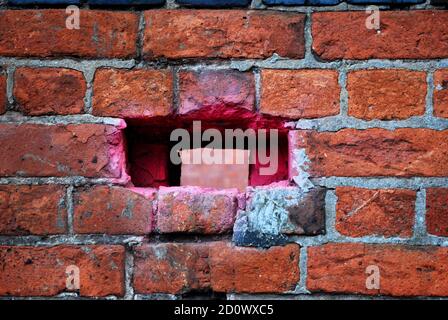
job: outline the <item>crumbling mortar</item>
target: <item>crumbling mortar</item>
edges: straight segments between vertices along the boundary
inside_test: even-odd
[[[73,198],[74,188],[71,184],[67,189],[66,193],[67,205],[67,221],[68,233],[71,235],[75,234],[74,233],[74,229],[73,225],[74,219],[74,203]]]
[[[7,110],[14,110],[15,108],[14,93],[13,95],[14,85],[14,75],[16,68],[15,66],[8,65],[7,70],[6,68],[7,80],[7,87],[6,89],[8,106],[7,104]]]
[[[304,246],[300,248],[299,265],[299,269],[300,277],[299,282],[296,287],[296,288],[293,293],[296,294],[307,294],[311,293],[307,290],[306,286],[307,276],[307,253],[308,247]]]
[[[370,189],[393,189],[391,188],[418,190],[423,188],[448,187],[448,178],[442,177],[412,177],[408,178],[398,177],[326,177],[324,178],[312,178],[313,184],[323,187],[333,189],[339,186],[349,186]]]
[[[342,67],[339,72],[338,81],[340,88],[340,114],[338,114],[342,117],[347,116],[348,112],[348,101],[347,80],[347,75],[346,68]]]
[[[28,246],[45,247],[61,245],[93,245],[98,244],[121,245],[126,245],[131,244],[133,245],[142,243],[144,238],[143,236],[126,235],[110,235],[102,234],[100,235],[96,234],[86,235],[61,235],[39,236],[0,236],[0,245],[23,246]]]
[[[92,113],[92,108],[93,88],[94,90],[93,85],[94,77],[96,70],[95,68],[90,68],[83,71],[83,73],[87,87],[85,94],[84,101],[84,111],[87,115]]]
[[[89,115],[77,115],[55,116],[24,116],[19,113],[15,112],[8,112],[1,116],[0,117],[0,123],[23,124],[34,124],[53,125],[60,124],[58,125],[81,124],[101,124],[114,126],[121,127],[124,125],[124,121],[120,118],[100,117]]]
[[[175,0],[166,0],[165,6],[163,6],[167,9],[176,9],[181,7],[176,3],[176,1]]]
[[[416,241],[420,239],[424,239],[427,234],[426,225],[426,189],[422,189],[417,191],[417,195],[415,205],[415,222],[413,230],[413,237]]]
[[[172,108],[172,112],[176,114],[178,112],[180,105],[180,87],[179,72],[179,68],[177,67],[173,67],[172,74],[173,72],[173,97]]]
[[[311,44],[312,46],[311,22],[308,18],[305,24],[305,57],[302,59],[291,59],[274,54],[266,59],[220,59],[188,59],[172,60],[160,59],[145,61],[110,59],[100,59],[84,60],[71,58],[53,59],[21,58],[0,57],[0,65],[15,67],[27,66],[30,67],[44,67],[67,68],[85,72],[94,69],[104,67],[131,69],[137,67],[166,67],[167,65],[178,66],[181,70],[185,69],[192,70],[234,68],[242,71],[246,71],[253,67],[266,68],[289,69],[308,69],[312,68],[319,69],[338,69],[343,66],[349,71],[363,69],[376,69],[389,68],[406,69],[418,71],[433,71],[440,68],[444,68],[448,67],[448,59],[417,60],[415,59],[383,59],[318,61],[312,52]]]
[[[260,110],[261,100],[262,80],[261,75],[261,71],[257,68],[255,69],[254,70],[254,75],[255,95],[255,109],[258,113]]]
[[[427,84],[427,88],[426,103],[425,115],[429,118],[433,117],[434,115],[433,99],[434,91],[434,72],[435,71],[432,70],[428,71],[426,80]]]
[[[145,22],[145,18],[143,10],[142,12],[138,12],[139,17],[138,30],[136,43],[137,53],[137,61],[142,61],[143,59],[143,50],[144,38]]]
[[[444,130],[448,129],[448,119],[438,118],[430,116],[415,116],[405,120],[393,120],[389,121],[375,120],[367,121],[348,116],[343,116],[339,115],[337,116],[332,116],[319,119],[303,119],[296,122],[296,129],[316,130],[322,132],[334,132],[348,128],[362,130],[374,128],[380,128],[389,130],[393,130],[401,128],[424,128],[438,130]]]
[[[50,185],[54,184],[59,185],[72,185],[77,187],[81,186],[92,185],[126,185],[126,181],[120,178],[89,178],[76,176],[74,177],[4,177],[0,178],[0,185],[5,185],[9,184],[16,185]]]
[[[133,248],[132,244],[128,244],[125,249],[125,292],[124,299],[127,300],[133,300],[134,298],[133,278],[134,272],[134,257]]]

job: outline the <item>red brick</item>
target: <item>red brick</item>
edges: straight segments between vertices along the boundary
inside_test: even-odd
[[[7,80],[6,75],[0,73],[0,114],[3,114],[6,110],[7,97],[6,94],[6,84]]]
[[[364,11],[346,12],[321,12],[312,14],[312,25],[313,49],[319,57],[326,60],[347,59],[370,59],[374,58],[385,59],[431,59],[448,57],[448,42],[440,40],[448,37],[448,29],[444,26],[448,25],[448,12],[440,11],[380,11],[380,31],[366,28],[366,21],[368,17]]]
[[[292,58],[302,58],[304,54],[304,26],[305,16],[301,14],[269,11],[215,10],[152,10],[145,13],[144,55],[146,59],[163,58],[173,59],[188,58],[267,58],[276,53],[282,56]]]
[[[14,97],[20,111],[27,115],[35,115],[58,114],[63,115],[83,113],[84,103],[84,98],[86,90],[86,83],[84,78],[82,72],[73,70],[58,68],[18,68],[15,72],[14,93]]]
[[[40,177],[53,176],[59,177],[64,176],[104,177],[119,178],[123,174],[124,158],[124,150],[122,132],[119,128],[107,125],[91,124],[50,125],[28,124],[0,124],[0,176],[36,176]]]
[[[293,119],[308,118],[317,118],[339,114],[340,90],[338,83],[338,73],[333,70],[272,70],[264,69],[261,74],[262,83],[260,111],[265,114]]]
[[[62,9],[53,9],[51,10],[1,10],[0,15],[0,56],[39,57],[51,57],[70,56],[92,58],[130,58],[136,56],[136,50],[138,23],[138,17],[135,13],[123,12],[80,10],[80,29],[66,29],[66,19],[70,16]]]
[[[411,190],[403,190],[395,189],[379,190],[348,187],[336,188],[336,195],[338,199],[336,215],[336,228],[338,232],[344,235],[352,237],[359,237],[372,235],[390,237],[411,237],[413,232],[415,209],[416,192]]]
[[[235,109],[241,109],[253,111],[255,100],[255,87],[253,74],[248,72],[240,72],[232,70],[204,70],[198,72],[188,71],[180,72],[179,77],[179,92],[180,100],[179,113],[184,114],[202,109],[211,109],[209,117],[226,117],[229,113],[236,112]]]
[[[396,296],[448,296],[448,248],[429,246],[379,245],[357,244],[327,244],[319,247],[310,247],[308,251],[308,265],[307,288],[312,292],[347,293],[378,294]],[[366,289],[366,280],[370,273],[366,274],[366,268],[371,265],[378,266],[380,273],[380,289]]]
[[[448,118],[448,68],[443,70],[437,70],[434,74],[434,115],[438,117]]]
[[[294,289],[299,280],[298,260],[299,256],[299,245],[293,244],[282,247],[272,247],[266,250],[251,248],[235,247],[226,242],[210,242],[201,244],[179,243],[147,244],[136,248],[134,276],[134,287],[137,293],[180,293],[195,290],[212,290],[216,292],[250,292],[254,293],[285,292]]]
[[[67,206],[65,196],[65,187],[56,185],[46,185],[32,186],[20,185],[16,186],[12,185],[4,185],[0,187],[0,235],[38,235],[61,234],[67,232]]]
[[[171,70],[149,70],[101,69],[96,72],[94,82],[93,109],[93,114],[100,116],[108,116],[130,118],[144,118],[167,115],[171,112],[171,108],[173,96],[173,82]]]
[[[105,234],[128,234],[143,235],[151,232],[152,226],[153,201],[155,197],[155,190],[147,189],[131,189],[119,187],[97,186],[77,190],[74,196],[74,229],[76,233]]]
[[[233,247],[229,244],[223,243],[218,243],[210,248],[211,282],[211,286],[214,291],[223,292],[237,292],[260,293],[268,292],[277,293],[294,290],[299,280],[299,269],[298,264],[300,247],[296,244],[291,244],[284,246],[273,247],[263,250],[252,248]]]
[[[306,154],[309,159],[308,170],[311,176],[315,177],[328,176],[345,176],[349,177],[358,176],[401,176],[405,177],[420,176],[448,176],[448,170],[448,130],[440,131],[428,129],[397,129],[393,131],[375,128],[366,130],[344,129],[337,132],[293,131],[292,150],[297,148],[304,149]]]
[[[428,233],[439,236],[448,236],[448,188],[435,188],[431,189],[427,189],[426,210],[426,225]]]
[[[85,296],[102,296],[113,295],[122,296],[124,292],[124,247],[115,245],[111,246],[100,245],[92,246],[66,246],[42,247],[0,246],[0,292],[1,296],[52,296],[68,290],[66,288],[66,267],[73,265],[80,269],[80,295]]]
[[[212,234],[228,232],[232,230],[238,205],[237,197],[239,192],[235,189],[217,190],[194,187],[160,187],[158,197],[157,230],[162,233],[172,233],[176,232],[197,233]]]
[[[349,72],[347,82],[347,88],[349,96],[349,104],[348,115],[365,120],[381,119],[379,120],[395,120],[404,119],[414,116],[423,115],[425,111],[425,103],[427,87],[426,82],[426,73],[414,71],[388,69],[390,70],[362,70]]]

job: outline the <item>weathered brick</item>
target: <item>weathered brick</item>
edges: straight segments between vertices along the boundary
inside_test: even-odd
[[[384,190],[367,189],[348,187],[340,187],[336,189],[337,202],[336,217],[336,230],[341,234],[352,237],[358,237],[374,235],[388,237],[411,237],[413,233],[413,229],[415,213],[416,192],[411,190],[388,189]]]
[[[70,56],[92,58],[130,58],[136,55],[136,50],[138,23],[138,17],[135,13],[127,12],[80,10],[80,29],[67,29],[66,20],[69,15],[62,9],[52,9],[50,10],[1,10],[0,15],[0,56],[39,57],[46,57]]]
[[[171,111],[173,95],[173,80],[171,71],[167,70],[149,70],[101,69],[96,72],[94,80],[93,111],[93,115],[129,118],[145,118],[168,115]]]
[[[250,4],[250,0],[176,0],[176,4],[177,3],[181,5],[195,7],[211,7],[215,8],[234,7],[245,7],[249,5]]]
[[[262,83],[260,112],[271,115],[294,119],[305,118],[315,118],[339,114],[340,89],[338,83],[338,75],[337,71],[331,70],[275,70],[263,69],[261,75]]]
[[[307,289],[313,292],[347,293],[378,294],[396,296],[448,296],[448,248],[428,246],[381,245],[359,244],[327,244],[322,246],[310,247],[308,251],[308,264]],[[380,289],[366,289],[366,280],[370,273],[366,273],[366,268],[373,265],[378,267],[380,272]]]
[[[2,185],[0,188],[0,235],[38,235],[61,234],[67,232],[67,205],[65,197],[65,187],[57,185],[44,185],[34,186],[20,185],[16,186],[12,185]]]
[[[434,74],[434,115],[438,117],[448,118],[448,69],[444,69],[442,70],[437,70]]]
[[[180,293],[195,290],[212,290],[216,292],[250,292],[254,293],[285,292],[294,289],[299,280],[298,260],[299,256],[299,246],[295,244],[288,245],[283,247],[273,247],[267,250],[235,247],[226,242],[211,242],[202,244],[180,243],[147,244],[136,248],[134,275],[134,288],[137,293]]]
[[[128,234],[143,235],[152,232],[153,216],[153,201],[155,198],[155,189],[142,189],[136,188],[132,189],[120,187],[96,186],[97,187],[84,188],[77,190],[74,195],[74,230],[76,233],[99,234]]]
[[[124,150],[122,132],[120,128],[106,125],[92,124],[49,125],[29,124],[0,124],[0,176],[37,176],[41,177],[52,176],[74,176],[119,178],[124,172]]]
[[[439,236],[448,236],[448,188],[431,188],[427,189],[426,210],[426,225],[428,233]]]
[[[7,97],[6,92],[6,81],[7,83],[6,75],[0,73],[0,115],[3,114],[6,110]]]
[[[84,78],[82,72],[68,69],[58,68],[28,68],[19,68],[15,71],[14,78],[14,97],[20,111],[27,115],[35,115],[58,114],[64,115],[71,114],[78,114],[83,112],[84,104],[84,98],[87,86]]]
[[[201,114],[209,119],[213,117],[225,118],[234,113],[250,111],[254,110],[255,96],[255,87],[253,74],[248,72],[240,72],[232,70],[203,70],[198,72],[190,71],[184,71],[179,73],[179,98],[180,102],[179,111],[180,114],[185,114],[196,111],[201,110]]]
[[[414,129],[405,128],[392,131],[375,128],[366,130],[346,129],[335,132],[320,132],[308,130],[291,132],[291,152],[300,151],[304,152],[308,160],[305,159],[308,167],[307,171],[312,177],[333,176],[351,177],[358,176],[362,177],[375,176],[401,176],[405,177],[420,176],[448,176],[448,130]]]
[[[177,232],[198,233],[211,234],[228,232],[232,229],[238,205],[238,193],[237,189],[216,190],[194,187],[160,187],[158,195],[157,231],[161,233],[173,233]]]
[[[146,25],[145,30],[143,51],[145,59],[164,58],[172,59],[189,58],[267,58],[276,53],[282,56],[292,58],[302,58],[304,54],[304,15],[295,13],[227,10],[216,11],[212,10],[152,10],[145,12]]]
[[[295,187],[270,187],[258,187],[245,195],[249,198],[245,211],[239,211],[234,227],[233,242],[241,246],[247,246],[268,247],[274,245],[284,244],[288,242],[287,235],[315,235],[324,233],[325,229],[325,190],[321,188],[315,188],[306,192],[299,188]]]
[[[367,14],[363,11],[349,12],[325,12],[313,13],[312,20],[313,49],[319,57],[326,60],[347,59],[370,59],[374,58],[387,59],[431,59],[448,57],[448,42],[439,40],[448,37],[448,31],[445,27],[448,23],[448,12],[440,11],[381,11],[380,20],[380,30],[370,29],[366,27]]]
[[[124,292],[124,247],[115,245],[111,246],[100,245],[92,246],[64,246],[42,247],[0,246],[0,292],[1,296],[52,296],[67,291],[66,286],[67,277],[66,270],[67,266],[77,266],[80,271],[80,295],[85,296],[102,296],[113,295],[122,296]]]
[[[347,88],[349,96],[348,110],[348,114],[354,117],[369,120],[377,119],[384,120],[391,120],[404,119],[414,116],[423,115],[425,111],[426,87],[426,73],[417,71],[386,69],[388,70],[361,70],[350,72],[347,79]]]

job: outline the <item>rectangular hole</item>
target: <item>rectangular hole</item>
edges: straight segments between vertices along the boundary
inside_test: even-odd
[[[170,120],[168,121],[154,121],[149,124],[139,123],[135,125],[130,124],[126,130],[127,148],[128,169],[133,185],[137,187],[151,187],[156,188],[162,186],[180,186],[181,165],[173,164],[170,160],[170,151],[179,141],[170,141],[170,136],[172,131],[178,128],[183,128],[187,130],[192,138],[193,132],[192,123],[179,122]],[[288,145],[287,132],[284,130],[278,130],[278,167],[274,174],[266,175],[260,175],[260,168],[269,166],[269,164],[261,165],[257,155],[256,157],[256,163],[249,166],[249,185],[254,186],[266,185],[288,179]],[[221,123],[213,122],[207,122],[201,121],[201,136],[205,129],[211,128],[219,130],[222,134],[223,150],[225,147],[225,140],[224,129],[240,129],[244,131],[248,129],[248,125],[244,123],[232,122]],[[267,137],[266,148],[268,149],[266,155],[268,159],[272,155],[268,152],[276,147],[269,139],[269,129],[267,129]],[[202,149],[211,142],[202,140],[201,145]],[[260,145],[257,137],[257,142],[256,155],[260,150]],[[246,139],[244,149],[248,149],[248,144]]]

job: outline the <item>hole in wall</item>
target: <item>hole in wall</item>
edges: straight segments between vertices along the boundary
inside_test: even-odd
[[[274,174],[266,175],[260,174],[260,168],[268,167],[270,163],[262,165],[255,154],[254,163],[249,164],[249,186],[257,186],[266,185],[288,179],[288,146],[287,131],[284,127],[283,121],[275,118],[265,117],[252,113],[243,117],[229,117],[225,119],[218,119],[211,116],[207,110],[201,114],[195,114],[187,116],[179,116],[159,117],[147,119],[126,119],[128,125],[126,129],[128,172],[131,177],[132,184],[136,187],[148,187],[157,188],[163,186],[181,186],[181,165],[173,164],[170,158],[170,151],[179,141],[170,141],[170,136],[173,130],[180,128],[187,130],[192,138],[194,131],[194,121],[200,121],[201,136],[206,129],[216,129],[223,134],[223,149],[225,149],[225,129],[239,129],[244,133],[248,129],[254,129],[256,133],[258,129],[265,129],[267,138],[265,154],[269,159],[271,155],[269,151],[277,145],[278,157],[278,167]],[[276,143],[269,138],[271,129],[277,129],[278,139]],[[201,141],[201,148],[206,147],[211,141]],[[256,154],[262,147],[257,138]],[[248,140],[244,137],[244,149],[248,149]]]

